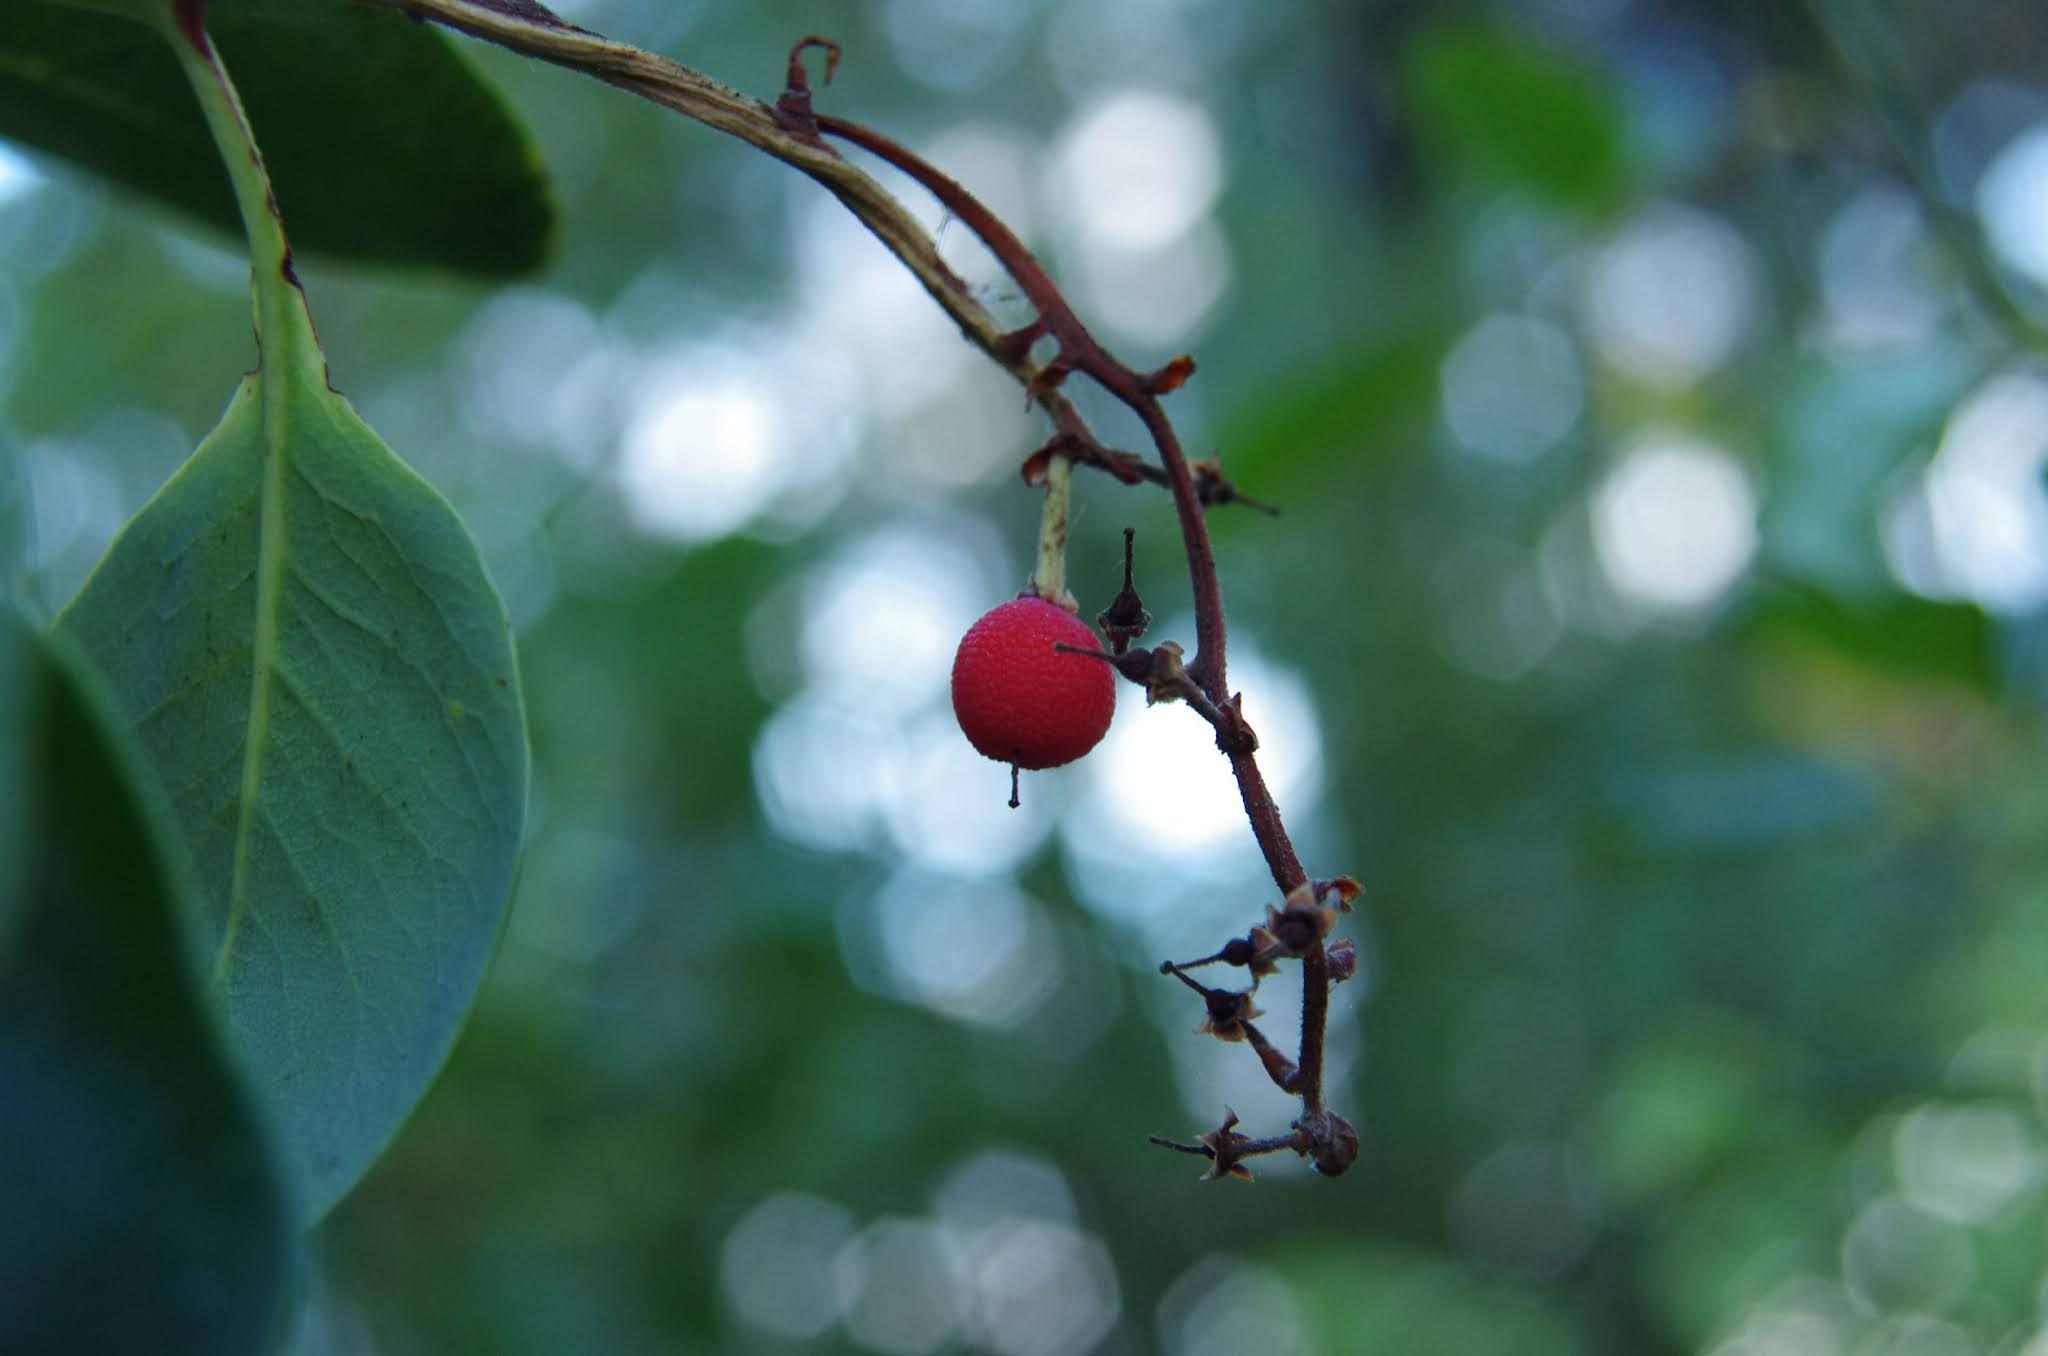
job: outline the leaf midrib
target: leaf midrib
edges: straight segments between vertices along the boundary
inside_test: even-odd
[[[287,403],[283,383],[273,379],[265,353],[254,376],[261,408],[261,446],[262,475],[258,514],[255,613],[252,629],[252,672],[229,901],[223,935],[210,977],[210,986],[217,990],[225,984],[242,924],[249,912],[251,849],[260,801],[263,764],[267,750],[271,694],[277,663],[286,536],[283,494],[286,466]]]
[[[252,309],[259,357],[252,380],[260,408],[260,482],[249,704],[226,919],[208,985],[217,990],[225,984],[240,933],[253,906],[250,887],[253,851],[269,737],[270,708],[278,661],[282,589],[287,540],[284,492],[292,398],[300,383],[316,394],[325,390],[325,366],[298,282],[263,160],[236,90],[210,41],[187,32],[165,12],[157,15],[160,32],[171,44],[192,85],[233,186],[248,239],[251,263]]]

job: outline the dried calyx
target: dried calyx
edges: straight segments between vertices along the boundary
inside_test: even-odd
[[[1308,1159],[1319,1174],[1338,1175],[1353,1165],[1360,1147],[1355,1128],[1321,1104],[1321,1026],[1305,1022],[1299,1061],[1290,1058],[1268,1040],[1251,1021],[1261,1014],[1252,1001],[1261,979],[1290,958],[1306,962],[1305,984],[1321,991],[1356,974],[1357,954],[1352,942],[1328,936],[1361,890],[1349,876],[1306,881],[1289,892],[1279,905],[1266,905],[1265,920],[1209,955],[1187,963],[1162,962],[1160,972],[1175,977],[1202,998],[1205,1014],[1199,1031],[1229,1042],[1250,1044],[1272,1082],[1283,1091],[1301,1096],[1304,1108],[1287,1135],[1255,1140],[1237,1133],[1235,1112],[1228,1113],[1222,1125],[1190,1145],[1154,1136],[1153,1143],[1213,1159],[1207,1179],[1251,1176],[1241,1160],[1259,1154],[1290,1150]],[[1185,972],[1214,963],[1249,969],[1252,984],[1243,991],[1205,986]]]
[[[1096,625],[1109,640],[1112,655],[1122,655],[1129,649],[1131,642],[1143,635],[1151,618],[1133,584],[1134,529],[1127,527],[1123,530],[1124,542],[1124,573],[1123,586],[1107,608],[1097,614]]]

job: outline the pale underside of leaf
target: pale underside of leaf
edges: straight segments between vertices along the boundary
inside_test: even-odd
[[[61,622],[108,674],[158,773],[197,872],[216,954],[212,973],[239,1048],[277,1124],[308,1215],[317,1215],[359,1177],[437,1072],[479,984],[503,916],[522,829],[527,761],[516,673],[503,611],[450,507],[383,447],[343,400],[326,389],[315,352],[272,352],[269,373],[247,378],[212,435],[121,536]]]

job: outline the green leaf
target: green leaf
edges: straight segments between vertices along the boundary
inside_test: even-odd
[[[1463,22],[1437,26],[1424,33],[1405,55],[1405,86],[1419,135],[1429,149],[1456,168],[1566,204],[1600,208],[1616,200],[1625,184],[1621,111],[1608,79],[1590,64],[1490,24]]]
[[[207,10],[209,30],[236,75],[253,123],[262,128],[278,201],[293,223],[295,244],[305,250],[369,262],[446,269],[493,277],[530,272],[549,255],[557,213],[534,145],[506,106],[436,29],[340,0],[216,0]],[[147,26],[116,17],[30,0],[9,5],[0,50],[0,134],[55,153],[221,228],[237,230],[236,206],[202,114],[164,41]]]
[[[1951,682],[1980,693],[1995,693],[2000,682],[1993,623],[1982,610],[1972,604],[1944,602],[1896,594],[1867,599],[1843,599],[1805,588],[1781,587],[1760,592],[1747,610],[1741,631],[1750,642],[1804,642],[1891,675]]]
[[[262,1353],[277,1331],[285,1295],[287,1223],[284,1201],[252,1104],[237,1084],[196,984],[186,905],[157,826],[142,809],[131,767],[83,673],[45,649],[12,615],[0,615],[0,741],[12,759],[0,764],[0,832],[17,846],[0,859],[0,908],[11,894],[18,916],[0,937],[0,1195],[6,1204],[0,1249],[0,1351]]]
[[[22,594],[26,576],[25,557],[27,538],[27,490],[18,454],[11,443],[0,435],[0,606],[17,601]]]
[[[1374,1352],[1399,1351],[1405,1356],[1478,1356],[1510,1352],[1517,1356],[1577,1356],[1592,1349],[1569,1307],[1552,1295],[1442,1254],[1386,1246],[1358,1247],[1335,1242],[1314,1248],[1290,1247],[1272,1260],[1302,1302],[1303,1316],[1322,1339],[1313,1348],[1337,1356],[1366,1356]]]
[[[528,758],[508,623],[469,540],[448,504],[390,453],[339,396],[302,368],[247,377],[214,433],[119,538],[59,623],[106,672],[164,786],[202,887],[215,984],[258,1089],[271,1108],[308,1215],[317,1216],[355,1182],[438,1072],[479,984],[504,915],[522,830]]]
[[[35,676],[31,666],[31,653],[19,634],[20,626],[10,606],[0,602],[0,864],[20,862],[25,845],[31,841],[26,812],[33,799],[28,793],[32,772],[28,737],[34,728],[27,720]],[[0,867],[0,959],[5,957],[12,928],[26,897],[22,871]]]
[[[529,759],[508,621],[451,506],[391,453],[331,387],[250,126],[214,49],[164,25],[225,159],[250,239],[259,369],[246,377],[215,431],[121,534],[58,624],[103,668],[161,781],[202,891],[212,982],[256,1090],[271,1112],[302,1211],[315,1219],[359,1179],[437,1074],[479,986],[503,919],[522,835]]]
[[[1439,369],[1448,340],[1419,325],[1389,338],[1367,340],[1289,379],[1275,383],[1227,414],[1219,438],[1225,469],[1248,493],[1283,504],[1306,503],[1326,495],[1333,480],[1367,465],[1393,463],[1422,443],[1412,429],[1436,407]],[[1215,516],[1221,530],[1232,530],[1231,521],[1248,515]]]

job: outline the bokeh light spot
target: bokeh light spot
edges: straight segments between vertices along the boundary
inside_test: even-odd
[[[1583,406],[1583,385],[1575,348],[1560,328],[1533,317],[1503,314],[1486,317],[1459,341],[1444,362],[1441,386],[1445,418],[1458,442],[1471,450],[1502,462],[1527,462],[1552,446],[1576,424]]]
[[[1135,685],[1119,684],[1119,706],[1108,735],[1086,761],[1089,791],[1065,827],[1082,849],[1117,844],[1121,853],[1187,860],[1239,841],[1246,834],[1243,804],[1227,762],[1216,753],[1213,737],[1199,716],[1177,703],[1148,707]],[[1292,669],[1266,659],[1242,631],[1234,631],[1230,659],[1231,684],[1246,694],[1246,716],[1261,735],[1260,763],[1270,790],[1293,814],[1306,814],[1320,789],[1322,762],[1320,729],[1306,684]],[[1192,635],[1192,621],[1183,618],[1159,628],[1161,636]]]
[[[1976,205],[1992,247],[2004,261],[2036,283],[2048,284],[2048,122],[2029,128],[1997,153],[1985,170],[1976,187]]]
[[[797,221],[797,287],[803,303],[789,351],[833,356],[836,369],[806,376],[813,387],[807,398],[843,411],[895,413],[918,406],[943,392],[977,363],[977,356],[945,313],[933,305],[914,275],[882,248],[869,231],[833,199],[805,198]],[[913,197],[905,204],[934,232],[940,226],[940,211],[928,198]]]
[[[780,708],[763,726],[752,753],[757,796],[770,826],[788,840],[816,848],[843,851],[867,845],[900,781],[902,760],[897,727],[826,699],[805,695]]]
[[[754,1328],[784,1339],[803,1340],[819,1337],[839,1319],[841,1306],[832,1266],[854,1235],[854,1223],[846,1209],[816,1196],[781,1192],[765,1199],[737,1222],[721,1244],[719,1273],[722,1292],[736,1314]]]
[[[995,591],[980,558],[966,543],[907,523],[884,528],[852,543],[805,577],[801,590],[801,653],[804,676],[813,690],[878,714],[905,714],[947,690],[955,647]]]
[[[1049,1158],[999,1148],[974,1154],[948,1173],[934,1193],[934,1216],[973,1293],[971,1318],[975,1342],[1008,1356],[1079,1356],[1095,1348],[1121,1312],[1114,1268],[1102,1241],[1075,1228],[1076,1209],[1067,1179]]]
[[[1970,1224],[1988,1219],[2030,1187],[2040,1173],[2040,1153],[2029,1127],[2014,1110],[1989,1104],[1957,1106],[1927,1105],[1901,1119],[1894,1140],[1894,1166],[1902,1197],[1915,1206],[1949,1220]]]
[[[1888,558],[1901,583],[1932,596],[1966,596],[1995,611],[2026,612],[2048,600],[2048,495],[2040,482],[2048,463],[2048,382],[2028,371],[1997,377],[1958,406],[1922,479],[1888,512],[1883,531]]]
[[[1846,1356],[1849,1338],[1859,1325],[1856,1314],[1839,1285],[1803,1275],[1787,1281],[1742,1317],[1728,1337],[1708,1349],[1707,1356]]]
[[[1223,167],[1216,133],[1207,113],[1198,105],[1166,93],[1134,90],[1119,93],[1079,115],[1056,155],[1065,191],[1059,196],[1076,214],[1075,223],[1089,241],[1132,254],[1155,250],[1185,234],[1204,219],[1222,187]]]
[[[1071,1223],[1078,1217],[1070,1186],[1055,1162],[1042,1156],[1012,1149],[989,1149],[975,1153],[953,1168],[934,1191],[934,1210],[951,1228],[972,1233],[1000,1225],[1013,1216]]]
[[[1940,315],[1941,304],[1922,255],[1927,246],[1927,226],[1919,202],[1902,190],[1886,186],[1867,189],[1845,205],[1825,227],[1819,242],[1819,262],[1823,292],[1827,302],[1829,339],[1847,348],[1912,342],[1926,334]]]
[[[1057,949],[1037,901],[1006,883],[995,881],[950,881],[908,870],[891,879],[874,901],[871,924],[898,996],[946,1016],[999,1028],[1015,1026],[1029,1016],[1058,987]]]
[[[1593,493],[1592,523],[1599,562],[1617,592],[1651,612],[1696,610],[1719,598],[1748,565],[1757,547],[1756,504],[1747,476],[1731,455],[1709,443],[1672,432],[1650,435],[1629,451]]]
[[[1967,1229],[1920,1210],[1893,1196],[1878,1199],[1859,1212],[1844,1236],[1841,1252],[1841,1273],[1854,1299],[1870,1313],[1919,1313],[1939,1311],[1967,1292],[1978,1274],[1975,1248]]]
[[[1019,808],[1008,806],[1009,772],[1007,766],[985,758],[967,742],[948,703],[929,712],[901,731],[905,774],[899,792],[889,800],[888,825],[898,849],[922,865],[967,874],[995,874],[1014,870],[1037,851],[1049,833],[1068,772],[1058,769],[1023,774]]]
[[[124,506],[106,458],[97,449],[81,444],[46,441],[33,444],[20,454],[18,470],[27,499],[25,564],[37,577],[48,599],[67,599],[83,581],[121,524]]]
[[[550,290],[523,287],[510,289],[486,302],[469,321],[454,355],[464,421],[476,439],[492,443],[512,442],[554,448],[581,443],[576,419],[566,418],[564,377],[592,358],[613,369],[619,365],[619,355],[607,352],[596,317],[583,303]]]
[[[1692,385],[1724,362],[1747,330],[1756,306],[1754,269],[1742,239],[1722,221],[1691,208],[1667,204],[1652,208],[1615,238],[1597,257],[1589,278],[1590,326],[1599,350],[1612,366],[1646,383],[1668,389]]]
[[[1031,132],[999,123],[971,121],[948,127],[934,139],[925,154],[932,164],[955,171],[981,201],[1021,239],[1030,244],[1037,230],[1037,196],[1044,151]],[[942,221],[937,237],[938,246],[966,282],[991,289],[987,301],[1000,312],[1012,295],[1022,302],[1013,282],[978,237],[955,220]]]
[[[979,1323],[988,1344],[1004,1356],[1077,1356],[1092,1350],[1114,1325],[1121,1307],[1109,1254],[1100,1241],[1058,1224],[1025,1220],[1001,1231],[980,1258],[974,1274],[979,1293]]]
[[[1159,1303],[1162,1344],[1173,1356],[1241,1356],[1255,1352],[1262,1356],[1312,1356],[1317,1347],[1308,1331],[1299,1297],[1281,1277],[1266,1267],[1235,1257],[1211,1255],[1199,1261],[1167,1290]]]
[[[4,145],[0,145],[0,209],[30,195],[46,183],[46,176],[23,155]]]
[[[1190,339],[1229,289],[1234,268],[1224,235],[1210,223],[1204,223],[1163,245],[1133,251],[1102,244],[1084,244],[1079,261],[1085,304],[1107,329],[1123,340],[1163,347]]]
[[[922,1356],[952,1342],[964,1324],[957,1278],[938,1230],[927,1221],[891,1218],[874,1222],[842,1250],[832,1269],[845,1307],[845,1328],[855,1344],[895,1356]]]
[[[657,534],[688,540],[711,539],[734,531],[765,506],[778,487],[782,460],[790,454],[775,401],[752,381],[689,364],[652,383],[626,432],[619,475],[629,512],[636,523]]]
[[[934,1198],[939,1225],[975,1290],[975,1335],[981,1344],[1010,1356],[1078,1356],[1095,1348],[1120,1313],[1115,1271],[1103,1242],[1074,1228],[1073,1193],[1051,1159],[991,1148],[968,1159],[946,1176]]]

